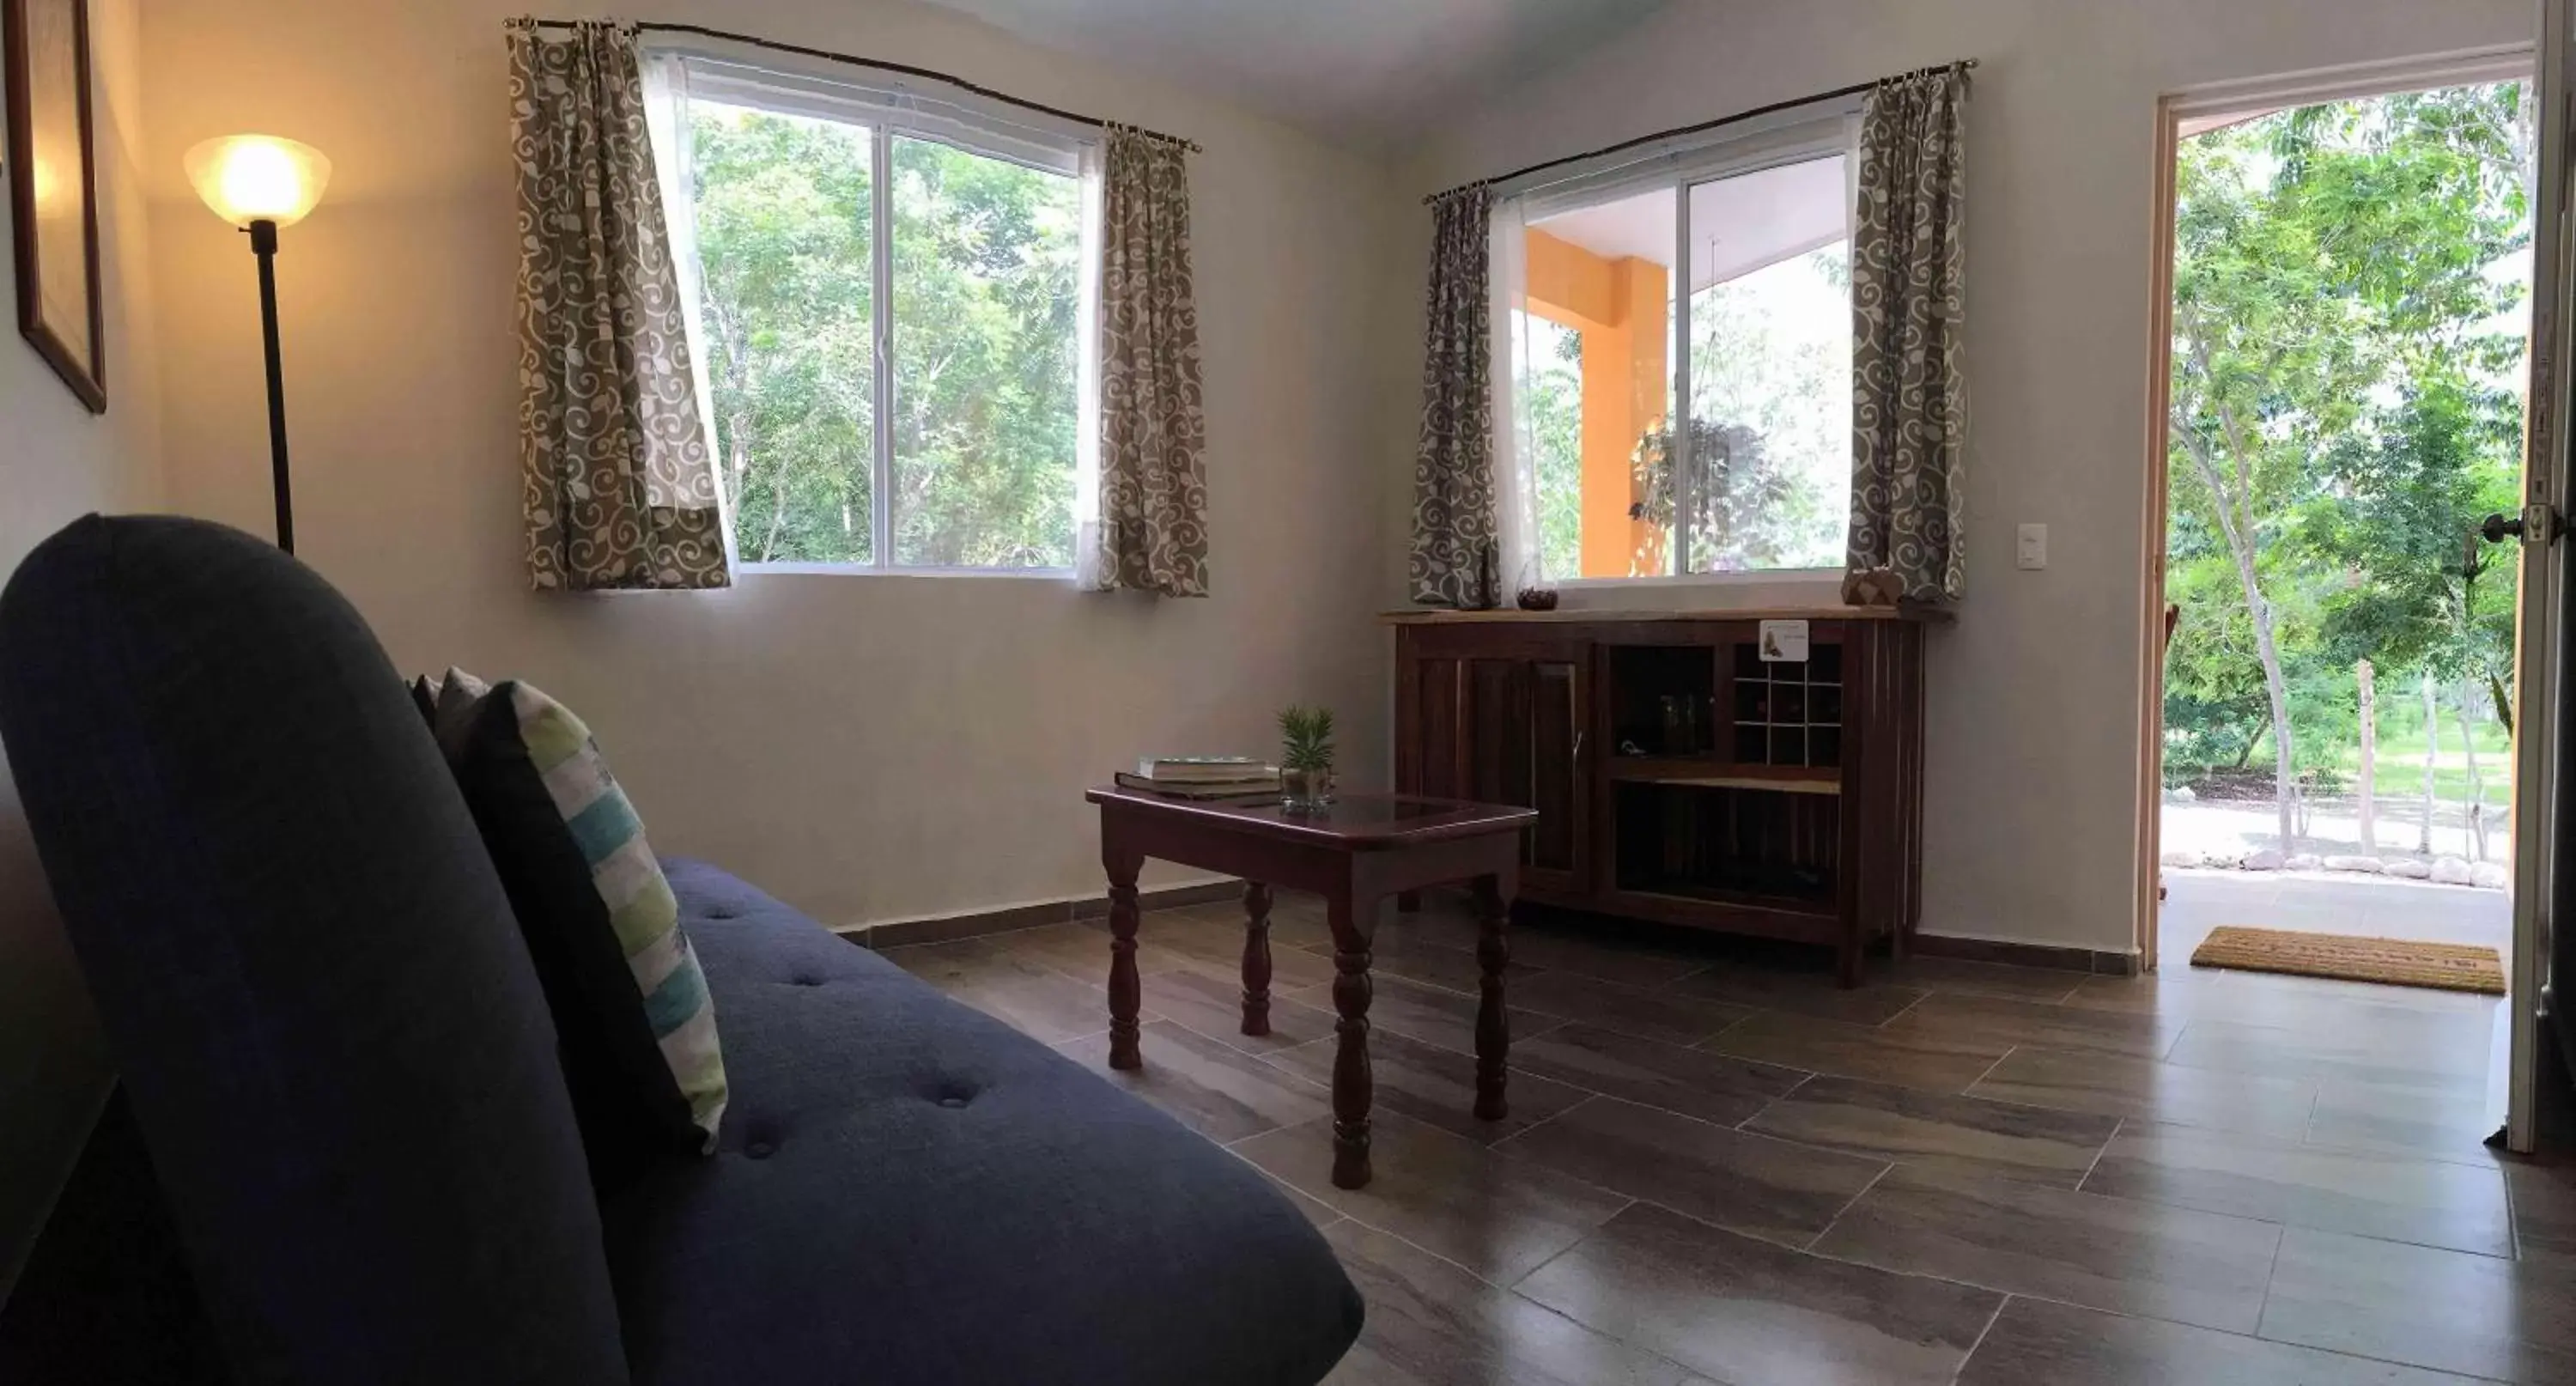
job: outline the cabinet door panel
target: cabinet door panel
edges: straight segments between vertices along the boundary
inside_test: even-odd
[[[1541,814],[1528,836],[1524,859],[1531,869],[1577,875],[1585,852],[1588,786],[1580,772],[1582,746],[1588,722],[1584,692],[1587,681],[1581,660],[1535,662],[1530,665],[1530,739],[1531,796],[1526,802]]]

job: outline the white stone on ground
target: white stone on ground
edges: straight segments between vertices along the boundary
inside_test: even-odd
[[[2385,875],[2412,880],[2425,880],[2431,876],[2431,867],[2427,863],[2409,858],[2388,859],[2384,864]]]
[[[2473,872],[2469,863],[2455,856],[2444,856],[2435,860],[2430,866],[2429,879],[2437,883],[2455,885],[2473,884]]]
[[[2354,855],[2336,855],[2324,857],[2322,865],[2326,871],[2368,874],[2382,874],[2385,870],[2385,865],[2379,858]]]
[[[2249,871],[2277,871],[2283,869],[2287,859],[2277,850],[2266,848],[2250,852],[2242,861],[2242,869]]]
[[[2317,871],[2323,869],[2323,862],[2320,856],[2310,853],[2297,853],[2287,857],[2283,864],[2284,869],[2291,871]]]
[[[2470,883],[2478,888],[2498,890],[2509,889],[2512,875],[2506,866],[2493,862],[2478,862],[2470,865]]]
[[[2178,868],[2197,868],[2203,866],[2207,860],[2204,854],[2196,850],[2188,849],[2176,849],[2164,852],[2161,857],[2161,861],[2164,866]]]

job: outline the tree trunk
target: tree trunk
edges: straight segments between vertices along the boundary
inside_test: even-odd
[[[2421,673],[2421,693],[2424,713],[2425,741],[2422,774],[2423,809],[2418,851],[2429,856],[2433,851],[2433,835],[2436,806],[2436,764],[2438,755],[2439,713],[2433,676],[2428,668]]]
[[[2482,862],[2488,859],[2482,773],[2475,745],[2470,711],[2473,695],[2470,683],[2464,678],[2457,688],[2456,714],[2463,742],[2467,781],[2469,829],[2474,861]]]
[[[2238,563],[2256,635],[2257,649],[2264,670],[2275,742],[2277,817],[2282,852],[2286,855],[2298,852],[2295,820],[2296,790],[2293,743],[2284,673],[2274,634],[2271,609],[2260,593],[2251,553],[2239,552]]]
[[[2375,690],[2373,665],[2367,658],[2356,663],[2358,723],[2361,760],[2357,788],[2358,831],[2362,855],[2377,855],[2375,823]]]

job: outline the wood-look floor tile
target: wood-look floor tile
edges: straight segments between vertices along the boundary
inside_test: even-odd
[[[1270,1185],[1286,1197],[1319,1232],[1346,1220],[1340,1211],[1306,1194],[1271,1172],[1256,1165],[1254,1167]]]
[[[1830,973],[1777,970],[1727,961],[1671,983],[1666,989],[1678,994],[1701,997],[1763,1010],[1787,1013],[1866,1026],[1876,1026],[1919,1002],[1927,993],[1912,987],[1872,981],[1854,989],[1841,989]]]
[[[1886,1160],[1935,1163],[1975,1173],[2068,1189],[2079,1183],[2119,1126],[2117,1118],[2065,1112],[1836,1077],[1818,1077],[1762,1110],[1744,1128],[1815,1146]]]
[[[1076,980],[1105,987],[1112,963],[1111,941],[1106,932],[1075,921],[990,936],[975,941],[994,953],[1010,955],[1048,965]],[[1150,976],[1182,970],[1192,966],[1191,959],[1149,941],[1153,924],[1150,917],[1140,928],[1136,961],[1141,975]]]
[[[2496,1170],[2402,1156],[2328,1150],[2268,1138],[2194,1128],[2131,1124],[2114,1138],[2082,1186],[2087,1192],[2164,1203],[2326,1231],[2343,1232],[2495,1256],[2511,1255],[2512,1245],[2502,1175]]]
[[[1510,1052],[1512,1069],[1577,1087],[1725,1125],[1738,1124],[1806,1078],[1807,1073],[1697,1048],[1688,1048],[1582,1024],[1567,1024],[1532,1037],[1515,1039]]]
[[[1596,1332],[1519,1294],[1488,1284],[1456,1266],[1392,1236],[1345,1219],[1326,1234],[1368,1309],[1361,1337],[1326,1381],[1326,1386],[1670,1386],[1683,1386],[1692,1375],[1676,1364]]]
[[[1034,1038],[1051,1044],[1107,1029],[1109,1022],[1106,988],[1079,981],[1032,958],[1018,956],[979,938],[955,942],[888,949],[883,956],[952,997],[1011,1025]]]
[[[1220,1145],[1330,1114],[1329,1089],[1166,1020],[1146,1024],[1139,1035],[1143,1069],[1122,1071],[1109,1068],[1110,1043],[1106,1032],[1061,1044],[1058,1048],[1117,1086],[1153,1104]]]
[[[2183,1023],[2159,1017],[2093,1010],[2007,998],[1935,993],[1886,1024],[1887,1032],[1935,1033],[2005,1049],[2028,1046],[2152,1059],[2164,1054],[2184,1028]]]
[[[2131,977],[2093,976],[2085,978],[2058,1003],[2079,1008],[2138,1014],[2165,1014],[2187,1018],[2206,989],[2197,987],[2188,972],[2168,970]]]
[[[1687,1045],[1712,1037],[1753,1012],[1749,1007],[1666,991],[1647,990],[1559,971],[1544,971],[1509,980],[1507,995],[1514,1006],[1643,1038]]]
[[[1190,966],[1220,978],[1239,978],[1246,929],[1239,916],[1227,923],[1183,915],[1149,921],[1152,927],[1139,926],[1139,945],[1149,942],[1185,958]],[[1276,946],[1272,950],[1274,991],[1329,982],[1336,973],[1332,958],[1297,948]]]
[[[1945,1092],[1958,1093],[1980,1079],[2012,1046],[1933,1032],[1899,1032],[1796,1015],[1762,1012],[1750,1017],[1703,1044],[1705,1048],[1786,1067]]]
[[[1444,947],[1419,945],[1396,950],[1381,950],[1373,953],[1372,974],[1379,979],[1398,979],[1455,992],[1477,994],[1481,984],[1481,964],[1474,953]],[[1535,974],[1536,970],[1514,962],[1505,968],[1507,992]]]
[[[1600,980],[1651,988],[1700,971],[1708,960],[1696,955],[1640,945],[1623,938],[1588,936],[1578,924],[1547,927],[1514,927],[1509,935],[1514,961],[1534,968],[1571,972]]]
[[[2016,1296],[2008,1301],[1958,1378],[1959,1386],[2262,1386],[2471,1386],[2468,1378],[2329,1353],[2155,1319],[2126,1317]]]
[[[2016,1048],[1968,1091],[1969,1095],[2009,1102],[2151,1122],[2243,1132],[2296,1140],[2306,1132],[2317,1084],[2311,1079],[2249,1076],[2208,1069],[2187,1068],[2149,1060],[2036,1048]]]
[[[2519,1244],[2524,1251],[2552,1251],[2576,1257],[2576,1159],[2561,1155],[2543,1159],[2509,1158],[2503,1162],[2514,1211]]]
[[[1900,1165],[1871,1188],[1811,1249],[1818,1254],[2020,1294],[2036,1294],[2106,1310],[2175,1320],[2243,1333],[2255,1331],[2281,1228],[2268,1223],[1983,1177],[1948,1168]]]
[[[1536,1162],[1628,1196],[1653,1202],[1710,1224],[1794,1246],[1804,1246],[1888,1168],[1884,1161],[1808,1148],[1605,1097],[1593,1099],[1497,1146],[1502,1153]]]
[[[1241,988],[1239,979],[1222,979],[1202,970],[1184,969],[1170,973],[1142,976],[1142,1005],[1147,1011],[1182,1024],[1204,1036],[1249,1053],[1269,1053],[1312,1042],[1332,1034],[1336,1017],[1331,1013],[1274,991],[1269,1012],[1271,1034],[1259,1038],[1241,1034]]]
[[[1506,1158],[1479,1144],[1383,1110],[1374,1121],[1371,1184],[1360,1190],[1341,1190],[1330,1183],[1333,1152],[1329,1119],[1270,1132],[1233,1146],[1233,1150],[1312,1197],[1373,1228],[1384,1230],[1460,1265],[1493,1284],[1510,1285],[1606,1222],[1630,1200],[1530,1162]]]
[[[2502,1093],[2490,1100],[2482,1083],[2464,1082],[2450,1088],[2392,1087],[2329,1078],[2319,1084],[2319,1094],[2306,1135],[2309,1143],[2325,1147],[2416,1155],[2484,1166],[2494,1166],[2500,1157],[2484,1143],[2503,1122]]]
[[[1809,1256],[1759,1239],[1718,1231],[1652,1205],[1639,1204],[1518,1284],[1523,1293],[1610,1335],[1647,1347],[1718,1380],[1784,1386],[1831,1383],[1949,1383],[2003,1297],[1990,1291]]]
[[[1491,1122],[1475,1116],[1475,1061],[1471,1056],[1420,1042],[1390,1030],[1376,1029],[1369,1038],[1375,1108],[1409,1116],[1474,1141],[1491,1143],[1564,1111],[1591,1095],[1583,1090],[1525,1073],[1511,1074],[1507,1088],[1508,1116]],[[1267,1060],[1329,1089],[1339,1039],[1331,1038],[1268,1055]]]
[[[2447,1043],[2408,1032],[2389,1033],[2346,1024],[2286,1029],[2195,1017],[2164,1057],[2170,1063],[2257,1075],[2335,1079],[2384,1085],[2452,1088],[2484,1082],[2492,1058],[2487,1043]]]
[[[2086,973],[1918,955],[1888,969],[1884,980],[1940,994],[1979,995],[2045,1002],[2061,1001],[2090,978]]]
[[[2260,1322],[2262,1337],[2505,1381],[2559,1383],[2576,1381],[2576,1260],[2545,1252],[2518,1262],[2425,1247],[2292,1228],[2285,1234]]]
[[[1391,1032],[1463,1054],[1474,1053],[1476,1019],[1481,1002],[1477,995],[1428,986],[1398,977],[1373,974],[1369,1019],[1378,1032]],[[1520,1008],[1506,989],[1506,1014],[1514,1040],[1536,1035],[1563,1023],[1561,1019]],[[1334,1009],[1330,985],[1301,988],[1288,993],[1290,999],[1319,1010]]]

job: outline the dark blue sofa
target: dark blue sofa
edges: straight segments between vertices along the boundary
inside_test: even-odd
[[[1099,1383],[1103,1386],[1308,1386],[1329,1371],[1358,1333],[1362,1306],[1325,1242],[1259,1173],[1045,1047],[955,1002],[712,866],[669,863],[715,1001],[732,1094],[716,1154],[653,1164],[611,1189],[593,1186],[555,1055],[555,1033],[477,830],[396,674],[356,613],[316,575],[252,537],[198,521],[88,518],[41,545],[0,596],[0,737],[230,1377],[246,1383]]]

